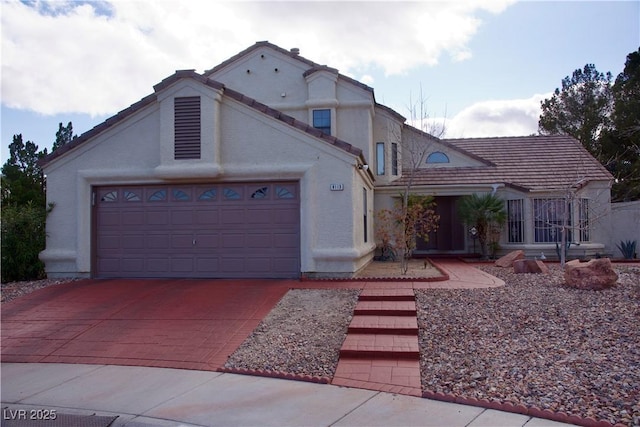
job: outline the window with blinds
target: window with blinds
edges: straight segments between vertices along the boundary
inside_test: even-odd
[[[175,97],[174,102],[174,159],[178,160],[185,159],[200,159],[201,155],[201,101],[199,96],[191,97]]]

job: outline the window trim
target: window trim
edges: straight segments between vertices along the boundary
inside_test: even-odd
[[[398,144],[396,143],[392,143],[391,146],[392,150],[391,155],[391,161],[392,175],[396,176],[399,174],[398,163]]]
[[[332,109],[313,109],[312,112],[312,126],[316,129],[320,130],[324,133],[328,135],[332,134]],[[316,117],[316,112],[318,115],[322,114],[322,117]],[[328,119],[328,127],[326,122]]]
[[[376,175],[385,175],[385,156],[385,142],[376,142]]]

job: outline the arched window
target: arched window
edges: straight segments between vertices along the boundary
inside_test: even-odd
[[[449,158],[445,153],[441,152],[433,152],[426,158],[426,163],[448,163],[450,162]]]

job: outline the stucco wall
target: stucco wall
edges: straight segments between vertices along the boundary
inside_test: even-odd
[[[57,204],[47,222],[47,248],[41,255],[50,276],[88,276],[91,270],[91,209],[92,186],[116,184],[153,184],[185,179],[196,181],[279,180],[299,180],[301,193],[301,272],[353,272],[367,259],[369,249],[364,243],[355,244],[354,229],[358,223],[356,212],[363,211],[358,196],[363,185],[372,186],[356,167],[355,156],[228,98],[216,101],[216,90],[205,88],[211,91],[211,108],[203,108],[202,141],[219,146],[203,148],[203,153],[214,153],[203,159],[178,162],[161,154],[172,146],[171,138],[166,137],[168,115],[163,103],[173,102],[171,97],[160,97],[160,102],[135,113],[123,122],[47,165],[44,170],[48,177],[47,201]],[[167,90],[181,97],[185,89],[193,88],[190,83],[181,83]],[[344,183],[344,191],[330,191],[330,184]],[[211,126],[210,121],[220,121]]]
[[[616,203],[611,205],[612,209],[612,215],[611,240],[610,247],[612,248],[613,256],[617,258],[622,257],[622,253],[617,247],[621,241],[636,241],[636,252],[640,255],[640,201]]]

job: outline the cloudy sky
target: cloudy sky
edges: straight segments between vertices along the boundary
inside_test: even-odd
[[[640,47],[640,1],[517,2],[505,0],[395,2],[253,1],[220,2],[209,0],[26,1],[0,0],[2,84],[2,164],[8,156],[7,147],[15,133],[44,147],[52,146],[59,123],[72,121],[75,133],[81,134],[153,91],[153,86],[178,69],[207,70],[258,41],[267,40],[283,48],[299,48],[303,57],[332,67],[373,87],[378,101],[406,116],[411,100],[416,101],[422,92],[430,116],[439,121],[446,117],[446,137],[525,135],[536,133],[541,100],[548,98],[564,77],[592,62],[600,72],[621,73],[627,54]]]

